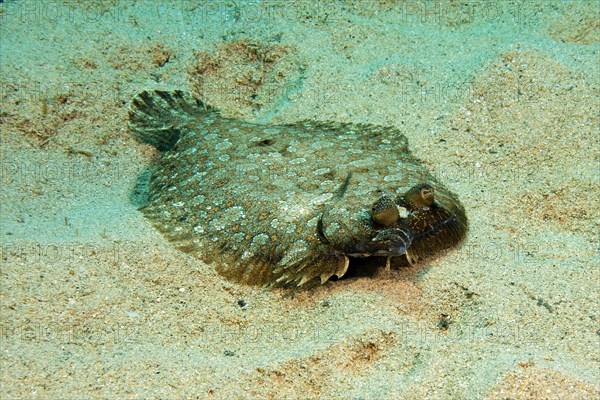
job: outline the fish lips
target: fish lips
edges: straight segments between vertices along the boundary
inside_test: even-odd
[[[344,253],[349,256],[358,257],[403,256],[411,245],[414,235],[407,227],[398,224],[397,226],[384,228],[375,228],[370,236],[363,240],[356,242],[349,248],[345,249]]]

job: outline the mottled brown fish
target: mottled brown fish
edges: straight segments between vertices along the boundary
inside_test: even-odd
[[[395,128],[365,125],[305,121],[287,125],[260,125],[220,116],[218,112],[185,92],[145,91],[133,100],[130,113],[130,129],[137,140],[154,145],[163,152],[147,174],[143,212],[164,235],[179,248],[213,264],[221,274],[230,279],[249,284],[278,285],[301,285],[315,278],[325,282],[334,275],[341,277],[346,273],[351,258],[377,256],[386,257],[388,268],[391,257],[404,256],[411,263],[459,243],[467,231],[467,217],[457,197],[433,178],[409,152],[406,138]]]

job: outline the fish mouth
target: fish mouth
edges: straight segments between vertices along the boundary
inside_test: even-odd
[[[414,235],[408,229],[397,227],[375,231],[374,237],[368,239],[362,243],[357,243],[356,247],[357,248],[345,253],[346,255],[359,258],[372,257],[392,257],[405,255],[412,242]],[[367,252],[362,249],[369,249]]]

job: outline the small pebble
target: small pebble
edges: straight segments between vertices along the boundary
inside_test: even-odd
[[[449,328],[450,322],[450,321],[447,314],[441,314],[441,317],[438,322],[438,328],[442,330],[445,330]]]

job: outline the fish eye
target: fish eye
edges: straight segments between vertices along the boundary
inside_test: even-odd
[[[422,204],[426,206],[430,206],[433,204],[434,196],[433,188],[429,186],[425,187],[423,187],[420,192]]]
[[[404,196],[404,200],[409,206],[414,207],[430,207],[434,202],[434,190],[429,184],[423,183],[414,186],[406,192]]]
[[[380,225],[385,226],[389,226],[395,224],[399,218],[399,213],[398,208],[394,202],[387,196],[385,195],[381,197],[373,204],[372,209],[371,217],[374,222]]]

